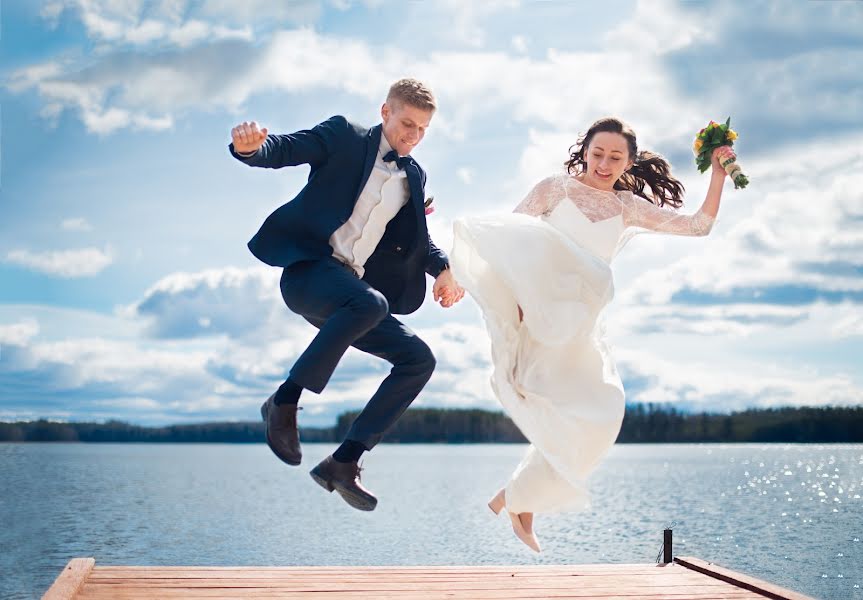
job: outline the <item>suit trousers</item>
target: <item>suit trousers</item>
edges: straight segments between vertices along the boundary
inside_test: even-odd
[[[429,380],[436,365],[435,359],[427,344],[410,329],[390,314],[388,303],[384,295],[359,278],[350,267],[333,258],[299,262],[284,269],[280,283],[282,296],[288,308],[320,330],[292,367],[290,377],[295,383],[316,393],[322,392],[349,345],[392,363],[391,371],[354,421],[345,439],[356,441],[370,449],[380,441],[384,433],[403,413]]]

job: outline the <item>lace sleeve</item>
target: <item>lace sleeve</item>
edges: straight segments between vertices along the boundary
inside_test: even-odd
[[[539,216],[549,211],[552,207],[552,203],[555,197],[555,193],[560,187],[560,183],[558,178],[552,176],[544,179],[534,186],[534,187],[516,208],[512,212],[527,214],[533,216]]]
[[[636,197],[630,192],[620,195],[624,205],[624,222],[626,226],[638,227],[649,231],[688,236],[707,236],[715,223],[715,217],[709,215],[700,209],[692,215],[682,215],[673,210],[661,208],[642,198]]]

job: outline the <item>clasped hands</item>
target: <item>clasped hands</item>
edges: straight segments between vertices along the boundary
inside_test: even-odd
[[[434,283],[433,292],[434,301],[439,303],[442,307],[447,308],[452,306],[463,298],[465,291],[456,281],[452,274],[451,270],[448,268],[439,274]]]

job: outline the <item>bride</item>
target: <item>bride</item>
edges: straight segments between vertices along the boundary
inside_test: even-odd
[[[455,220],[451,263],[456,279],[475,298],[483,313],[491,341],[493,367],[492,388],[503,407],[531,444],[504,488],[488,504],[495,514],[506,508],[516,536],[538,553],[541,547],[533,531],[533,513],[585,509],[588,505],[587,478],[616,440],[624,413],[624,388],[603,337],[601,311],[613,298],[612,260],[633,233],[648,231],[691,236],[707,236],[717,216],[725,175],[719,159],[735,156],[729,147],[721,147],[713,153],[711,181],[703,205],[693,215],[682,215],[663,206],[681,207],[684,186],[670,174],[667,160],[652,152],[638,151],[635,134],[629,126],[614,117],[596,121],[573,148],[564,172],[541,180],[511,214]]]

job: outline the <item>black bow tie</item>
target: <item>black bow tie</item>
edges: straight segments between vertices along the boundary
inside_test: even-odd
[[[410,155],[402,157],[399,157],[394,150],[390,150],[387,154],[384,155],[382,160],[385,162],[396,162],[399,169],[404,169],[411,159]]]

